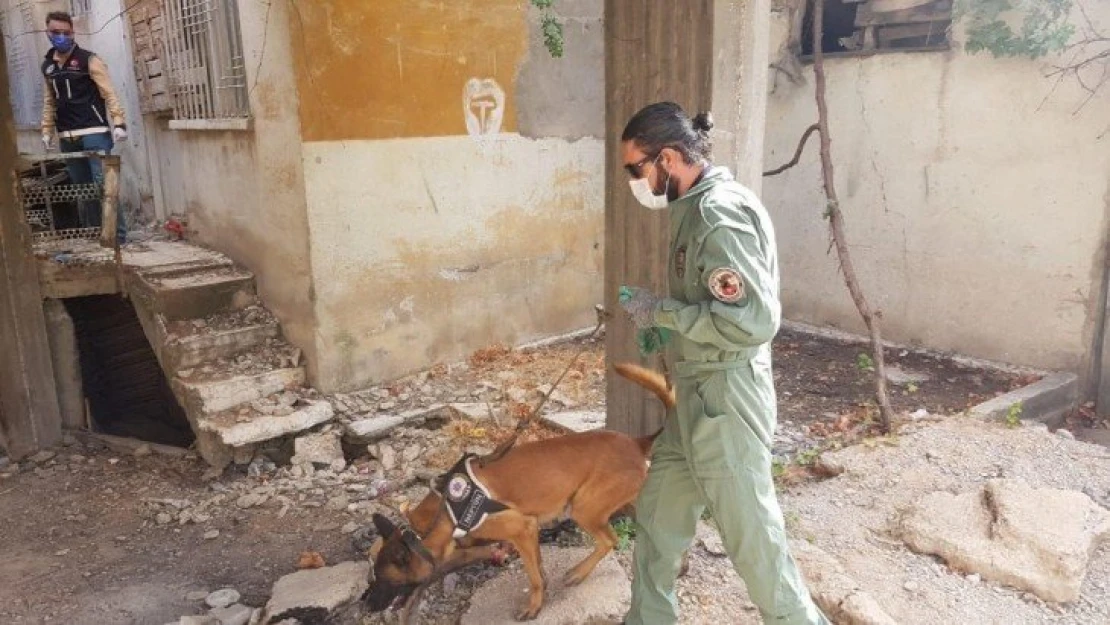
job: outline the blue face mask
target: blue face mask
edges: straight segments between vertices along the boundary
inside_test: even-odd
[[[64,53],[69,51],[75,46],[75,41],[73,37],[69,35],[57,34],[50,34],[48,37],[53,46],[59,51]]]

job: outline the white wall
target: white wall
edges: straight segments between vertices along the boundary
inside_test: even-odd
[[[954,51],[827,59],[828,97],[837,183],[857,273],[872,303],[883,311],[886,338],[1027,365],[1084,371],[1089,362],[1103,291],[1103,263],[1110,204],[1110,87],[1076,113],[1085,94],[1074,81],[1065,81],[1048,99],[1054,83],[1042,76],[1044,62],[1000,59]],[[797,167],[764,182],[764,193],[780,236],[785,314],[790,318],[860,331],[862,327],[829,249],[816,136]],[[811,65],[801,72],[805,83],[797,86],[779,76],[769,100],[766,160],[768,168],[790,160],[802,131],[816,120]],[[1088,3],[1088,9],[1104,27],[1110,26],[1110,5]]]

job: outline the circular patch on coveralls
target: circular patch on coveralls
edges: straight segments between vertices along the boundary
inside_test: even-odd
[[[726,267],[721,267],[712,271],[708,279],[708,287],[713,297],[725,303],[736,303],[744,297],[744,287],[742,278],[736,270]]]
[[[450,480],[447,487],[447,497],[453,501],[460,501],[465,498],[470,491],[471,487],[469,482],[464,476],[456,474]]]

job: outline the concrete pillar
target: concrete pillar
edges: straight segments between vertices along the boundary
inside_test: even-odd
[[[61,300],[49,298],[44,301],[45,319],[60,413],[62,426],[71,429],[80,429],[85,427],[86,421],[80,353],[73,321]]]
[[[15,196],[16,139],[11,105],[7,97],[0,97],[0,443],[16,461],[40,448],[56,444],[61,438],[61,427],[35,259],[32,254],[30,236],[21,207]],[[0,39],[0,94],[7,94],[9,90],[4,39]]]
[[[666,213],[643,210],[629,194],[626,175],[621,168],[620,134],[631,115],[647,104],[662,100],[675,101],[692,114],[708,109],[714,116],[714,162],[729,167],[741,182],[758,193],[761,185],[769,55],[770,0],[684,0],[678,3],[655,0],[605,0],[606,99],[606,231],[605,308],[614,314],[605,327],[607,362],[642,361],[634,342],[634,331],[615,301],[619,285],[635,285],[660,292],[665,288],[670,235]],[[610,369],[607,374],[607,428],[636,435],[653,431],[664,421],[661,404],[637,387],[619,379]],[[646,365],[658,366],[654,358]]]
[[[714,130],[714,158],[717,163],[729,167],[739,181],[757,194],[761,192],[763,165],[763,151],[766,120],[768,74],[770,57],[771,0],[715,0],[713,11],[713,76],[711,109],[716,123]]]

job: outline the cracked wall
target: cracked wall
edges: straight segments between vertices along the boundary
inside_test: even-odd
[[[1064,81],[1049,97],[1053,84],[1041,75],[1044,63],[1018,59],[998,60],[987,54],[971,56],[956,47],[950,51],[826,59],[833,156],[853,259],[863,287],[873,305],[883,311],[884,338],[1016,363],[1086,372],[1097,325],[1110,186],[1110,90],[1105,90],[1075,114],[1086,93],[1073,81]],[[827,254],[828,238],[816,137],[812,138],[798,167],[764,181],[765,200],[777,224],[780,239],[785,313],[792,319],[862,331],[862,324],[837,271],[835,256]],[[816,120],[812,66],[799,66],[797,83],[777,69],[772,77],[765,156],[768,169],[790,160],[803,130]],[[774,46],[781,50],[796,15],[780,9]],[[1110,25],[1110,7],[1091,12],[1102,25]]]
[[[350,389],[465,357],[475,349],[495,343],[514,344],[591,325],[602,294],[604,169],[601,3],[569,2],[558,7],[567,19],[567,58],[551,59],[542,44],[537,14],[525,0],[478,0],[462,3],[417,3],[383,0],[370,6],[356,0],[330,0],[300,6],[292,21],[304,143],[302,151],[311,243],[316,340],[320,364],[314,383],[325,391]]]

